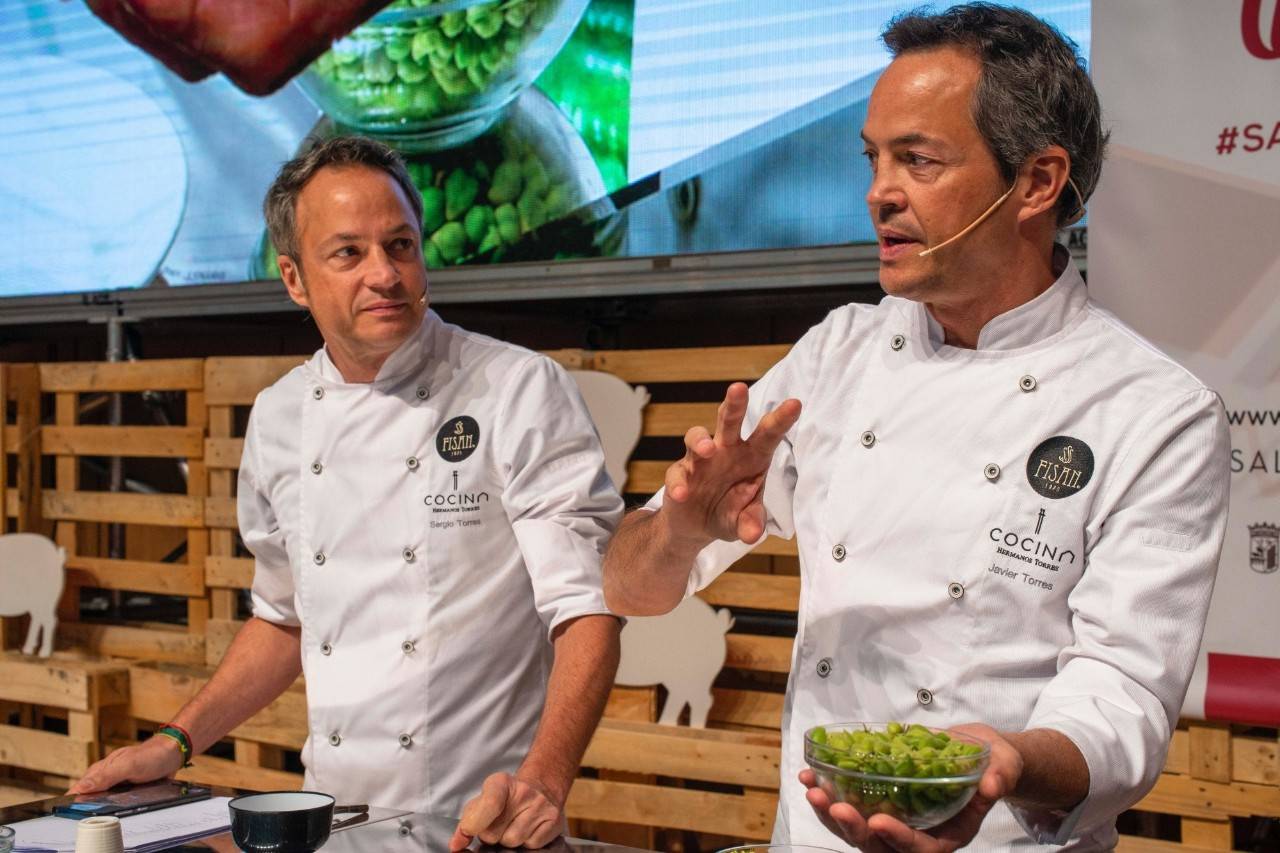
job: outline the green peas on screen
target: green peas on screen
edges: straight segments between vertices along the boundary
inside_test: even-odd
[[[389,123],[405,120],[428,120],[467,108],[470,100],[486,92],[492,85],[514,67],[521,51],[550,21],[561,0],[496,0],[436,16],[418,18],[393,24],[366,23],[315,61],[311,69],[329,84],[330,96],[338,100],[338,110],[354,108],[365,121]],[[392,84],[432,87],[434,97],[393,97]],[[387,10],[428,9],[447,0],[395,0]]]
[[[430,241],[438,250],[442,258],[447,262],[456,261],[465,252],[467,235],[463,226],[456,222],[448,222],[431,235]]]
[[[420,192],[422,204],[423,260],[429,268],[436,269],[461,264],[497,262],[530,231],[568,214],[579,195],[561,166],[543,160],[541,154],[527,140],[496,130],[456,149],[420,155],[408,154],[405,159],[409,176]],[[276,251],[266,239],[257,267],[271,277],[280,277],[274,266]]]
[[[428,185],[422,192],[423,206],[423,219],[422,223],[424,232],[431,233],[438,229],[446,220],[445,192],[440,188]]]

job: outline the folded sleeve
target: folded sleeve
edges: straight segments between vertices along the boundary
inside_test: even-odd
[[[1049,843],[1064,843],[1071,836],[1111,821],[1150,791],[1163,767],[1168,747],[1199,651],[1225,530],[1229,484],[1229,436],[1220,400],[1211,391],[1201,389],[1154,409],[1135,426],[1114,478],[1102,496],[1101,523],[1087,549],[1085,571],[1069,597],[1074,640],[1058,657],[1058,672],[1040,696],[1027,727],[1057,730],[1080,749],[1089,768],[1090,782],[1087,798],[1067,815],[1046,815],[1014,809],[1015,815],[1032,836]]]
[[[237,515],[242,540],[254,557],[254,576],[251,590],[252,612],[257,617],[276,624],[295,626],[300,625],[295,602],[295,585],[284,534],[268,495],[258,482],[264,468],[259,464],[258,451],[260,442],[255,416],[251,413],[243,449],[237,484]]]
[[[508,383],[510,391],[498,421],[502,426],[497,443],[498,464],[505,479],[503,502],[533,586],[535,606],[549,632],[567,620],[586,615],[608,613],[602,590],[602,559],[606,545],[621,518],[624,506],[608,475],[603,451],[595,428],[575,383],[557,363],[539,354],[526,361]]]

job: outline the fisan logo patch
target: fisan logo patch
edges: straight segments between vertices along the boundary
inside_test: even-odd
[[[1027,478],[1033,489],[1041,496],[1053,499],[1065,498],[1075,494],[1084,488],[1091,479],[1094,469],[1094,456],[1089,446],[1079,439],[1067,436],[1055,436],[1043,442],[1032,451],[1027,461]]]
[[[454,417],[444,423],[436,437],[436,448],[441,458],[450,463],[457,463],[469,457],[477,448],[480,437],[480,430],[476,420],[466,415]]]

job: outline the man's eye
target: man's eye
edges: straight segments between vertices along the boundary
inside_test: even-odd
[[[933,162],[930,158],[925,157],[919,154],[912,152],[908,152],[905,156],[906,161],[911,166],[922,166],[927,165]]]
[[[343,246],[334,252],[335,257],[352,257],[358,254],[354,246]]]
[[[392,248],[397,251],[408,251],[413,248],[414,242],[409,238],[398,238],[392,242]]]
[[[876,167],[876,153],[868,150],[863,152],[863,156],[868,162],[868,163],[873,172]]]

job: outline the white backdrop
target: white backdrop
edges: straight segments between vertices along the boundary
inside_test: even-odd
[[[1184,712],[1191,716],[1280,725],[1280,461],[1280,10],[1274,0],[1094,0],[1092,69],[1113,143],[1090,213],[1089,284],[1093,296],[1216,389],[1222,397],[1232,424],[1232,486],[1230,519],[1206,638]]]

